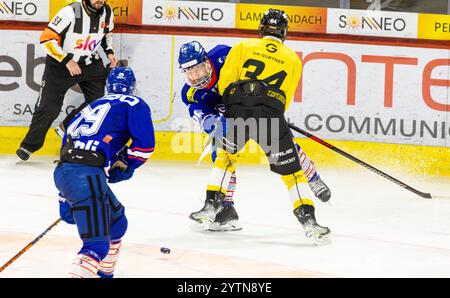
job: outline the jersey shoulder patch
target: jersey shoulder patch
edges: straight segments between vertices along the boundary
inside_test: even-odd
[[[187,100],[191,103],[195,103],[194,102],[198,103],[198,101],[194,99],[195,93],[197,90],[196,88],[190,87],[187,92],[186,95]]]

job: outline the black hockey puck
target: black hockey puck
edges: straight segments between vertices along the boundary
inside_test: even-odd
[[[170,249],[165,247],[161,247],[160,250],[161,253],[166,254],[170,254],[171,250]]]

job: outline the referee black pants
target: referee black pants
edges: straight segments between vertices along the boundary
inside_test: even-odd
[[[105,88],[107,72],[103,64],[101,59],[95,60],[89,65],[80,65],[81,71],[81,75],[71,76],[67,68],[62,64],[47,56],[40,93],[28,131],[20,146],[32,152],[39,150],[43,146],[46,135],[53,122],[58,116],[62,107],[65,95],[70,88],[78,83],[84,95],[85,101],[81,106],[70,113],[63,122],[64,127],[66,127],[75,114],[91,102],[103,96]]]

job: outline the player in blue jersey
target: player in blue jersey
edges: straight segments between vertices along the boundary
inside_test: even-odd
[[[69,277],[112,277],[121,246],[121,239],[127,229],[127,219],[125,215],[124,208],[109,187],[107,183],[117,183],[131,178],[135,170],[146,162],[155,147],[154,130],[149,106],[140,98],[134,95],[136,80],[131,68],[116,67],[108,74],[106,89],[107,95],[92,102],[72,119],[64,136],[59,162],[54,172],[54,178],[56,186],[60,192],[60,213],[63,220],[76,225],[83,244],[70,268]],[[131,140],[130,147],[125,145]]]
[[[199,124],[204,132],[211,134],[215,128],[217,122],[220,122],[221,116],[224,112],[225,108],[221,101],[221,97],[217,89],[217,83],[220,71],[231,47],[224,45],[218,45],[207,54],[200,42],[194,41],[181,46],[178,60],[182,71],[186,77],[186,82],[182,88],[181,95],[183,102],[187,105],[189,114],[194,121]],[[218,231],[225,230],[239,230],[242,228],[238,221],[239,217],[234,207],[233,197],[236,185],[236,174],[234,171],[228,183],[227,192],[220,209],[218,213],[214,215],[214,224],[210,224],[207,228]],[[204,214],[195,212],[190,215],[191,219],[201,223],[204,218]],[[212,159],[215,160],[215,147],[213,143]]]
[[[206,52],[202,45],[196,41],[192,41],[181,45],[178,60],[180,68],[185,75],[186,82],[183,87],[181,94],[183,102],[187,105],[189,114],[194,121],[199,124],[203,131],[209,134],[215,131],[221,133],[221,128],[225,126],[223,115],[225,111],[225,107],[222,102],[222,98],[218,91],[217,84],[224,63],[231,48],[225,45],[218,45],[208,52]],[[213,222],[208,229],[213,230],[237,230],[242,228],[238,222],[239,217],[234,207],[233,195],[236,187],[236,174],[234,171],[231,175],[226,194],[222,201],[217,213],[213,214],[204,208],[197,212],[191,213],[190,218],[198,222],[203,226],[205,222]],[[320,177],[311,159],[306,155],[297,143],[296,146],[301,164],[302,170],[306,177],[309,185],[315,196],[324,202],[328,201],[331,196],[330,190]],[[213,147],[212,158],[214,163],[216,155],[214,144]]]

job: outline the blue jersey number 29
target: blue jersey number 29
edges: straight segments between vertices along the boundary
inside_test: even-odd
[[[67,130],[68,134],[72,135],[73,138],[77,138],[81,136],[91,136],[97,133],[107,114],[111,107],[110,103],[105,103],[92,108],[89,105],[80,112],[81,115],[72,123],[70,125]]]

